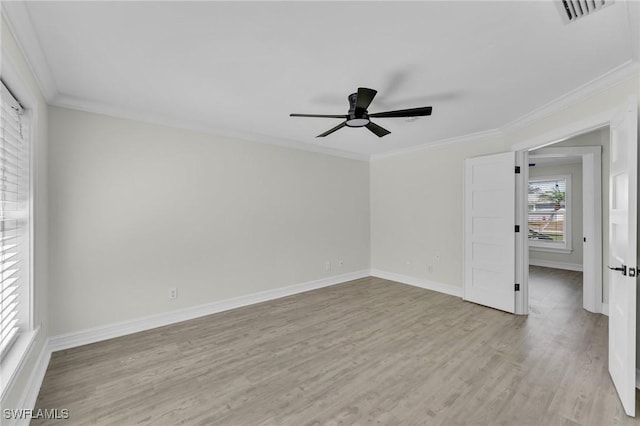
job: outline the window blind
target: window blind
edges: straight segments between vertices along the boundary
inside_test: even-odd
[[[24,310],[28,308],[23,302],[27,284],[25,280],[26,259],[25,236],[28,232],[28,218],[29,186],[28,181],[29,153],[23,119],[23,108],[2,83],[0,107],[0,359],[6,354],[20,331],[20,327],[24,325]]]
[[[566,179],[535,180],[529,182],[528,206],[529,228],[529,239],[536,240],[554,242],[565,242],[567,220],[566,213],[566,201],[567,183]]]

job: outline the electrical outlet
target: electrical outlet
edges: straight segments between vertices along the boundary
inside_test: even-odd
[[[331,265],[330,261],[326,261],[328,262],[325,262],[325,270],[327,270],[327,271],[331,269]]]
[[[338,267],[342,268],[344,266],[344,262],[343,260],[339,260],[338,263]]]
[[[427,265],[427,271],[428,273],[432,273],[433,271],[433,266],[431,265]]]
[[[169,293],[169,299],[176,299],[178,296],[178,292],[177,288],[170,288]]]

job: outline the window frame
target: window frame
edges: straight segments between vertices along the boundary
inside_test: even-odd
[[[23,111],[21,118],[22,123],[27,129],[27,135],[25,139],[29,146],[28,195],[26,201],[29,205],[24,210],[28,212],[28,224],[25,228],[25,234],[24,241],[27,246],[24,250],[24,255],[28,261],[28,265],[24,269],[26,277],[21,300],[27,311],[22,313],[21,328],[16,339],[0,360],[0,368],[3,379],[0,384],[0,400],[3,400],[12,386],[25,361],[30,355],[41,329],[41,325],[36,317],[35,243],[36,182],[36,175],[39,113],[37,109],[38,101],[36,96],[20,77],[12,62],[3,56],[3,74],[0,81],[22,107]]]
[[[529,239],[527,234],[528,245],[530,250],[551,252],[567,254],[573,252],[572,243],[572,189],[571,174],[562,174],[560,175],[544,175],[532,177],[530,176],[527,184],[527,188],[532,182],[537,182],[559,180],[565,180],[565,213],[564,238],[564,242],[549,242]],[[529,216],[527,210],[527,226]],[[527,232],[528,234],[528,225]]]

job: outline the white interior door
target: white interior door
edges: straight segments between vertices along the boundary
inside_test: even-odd
[[[464,258],[464,300],[476,303],[513,313],[515,309],[514,279],[515,275],[515,155],[514,151],[487,156],[465,159]]]
[[[635,416],[635,373],[636,339],[636,291],[637,269],[636,261],[637,221],[637,100],[633,100],[611,120],[610,191],[609,215],[610,219],[609,237],[609,267],[617,269],[609,271],[610,294],[609,305],[609,371],[626,413],[631,416]]]

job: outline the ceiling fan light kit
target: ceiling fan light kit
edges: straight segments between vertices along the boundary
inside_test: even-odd
[[[346,120],[333,128],[317,136],[318,137],[324,137],[346,126],[354,128],[361,127],[365,127],[380,138],[392,132],[370,121],[370,117],[391,118],[411,117],[426,116],[431,115],[432,107],[423,107],[375,113],[370,115],[367,110],[377,93],[377,90],[366,88],[358,88],[358,91],[348,96],[348,99],[350,107],[346,115],[329,115],[307,114],[290,114],[291,117],[335,118],[341,118]]]

